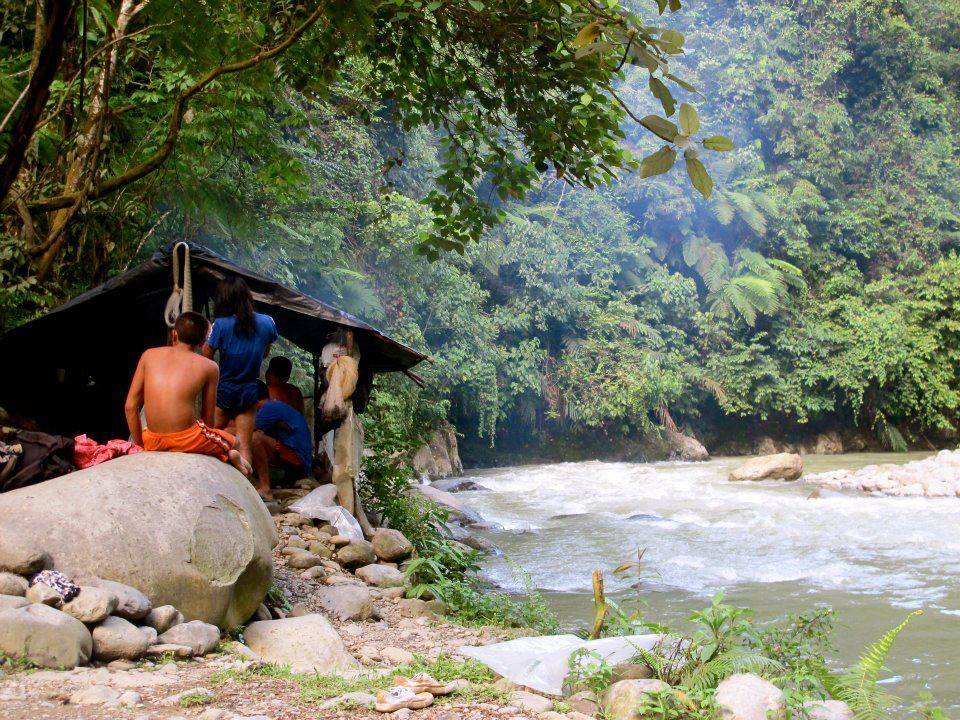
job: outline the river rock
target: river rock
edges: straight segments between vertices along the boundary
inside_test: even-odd
[[[103,621],[117,609],[118,603],[118,598],[114,593],[102,588],[90,586],[80,586],[80,593],[61,607],[62,611],[87,624],[94,624]]]
[[[382,588],[391,587],[402,587],[404,583],[404,576],[397,568],[389,565],[381,564],[373,564],[358,568],[355,572],[356,576],[362,579],[367,584]]]
[[[147,649],[151,644],[138,627],[123,618],[111,616],[93,629],[92,634],[94,659],[108,662],[119,659],[136,660],[143,656]]]
[[[184,616],[172,605],[165,605],[153,608],[144,618],[144,624],[153,628],[160,634],[164,633],[173,626],[183,623],[185,620]]]
[[[920,460],[899,464],[887,463],[876,465],[869,465],[857,470],[844,469],[812,474],[804,477],[804,482],[835,490],[854,490],[903,497],[952,497],[960,495],[960,450],[943,450],[934,455]]]
[[[18,536],[14,534],[0,535],[0,570],[18,575],[31,575],[52,566],[50,555],[36,542],[36,538],[32,535]],[[0,496],[4,498],[12,495],[17,491],[11,491]],[[42,533],[43,528],[36,528]],[[28,522],[31,518],[25,518]]]
[[[145,452],[126,456],[35,485],[0,494],[0,547],[7,556],[14,540],[34,551],[32,566],[41,565],[44,551],[52,557],[54,566],[74,578],[97,577],[124,583],[144,593],[155,605],[172,604],[189,619],[199,619],[226,627],[234,627],[252,615],[272,583],[272,549],[277,541],[275,526],[251,484],[234,468],[213,458],[187,453]],[[150,548],[163,549],[145,558],[144,551]]]
[[[412,459],[412,464],[415,471],[421,478],[435,480],[461,474],[463,469],[459,455],[457,438],[453,427],[445,423],[433,431],[428,441],[416,451]]]
[[[735,481],[774,479],[794,480],[801,476],[803,468],[803,463],[800,455],[792,453],[780,453],[772,455],[767,455],[751,459],[733,470],[730,474],[730,480]]]
[[[244,638],[248,647],[266,662],[289,666],[293,672],[304,673],[333,674],[345,677],[354,677],[362,672],[359,662],[348,652],[336,630],[326,618],[317,614],[309,614],[301,617],[255,622],[249,625],[244,632]]]
[[[826,700],[824,701],[809,701],[804,704],[809,720],[854,720],[855,717],[849,706],[845,702],[834,700]]]
[[[655,679],[635,679],[619,681],[610,686],[601,696],[600,705],[609,720],[641,720],[642,715],[637,712],[637,708],[649,693],[668,690],[669,686],[662,681]]]
[[[448,510],[450,514],[450,521],[466,525],[474,525],[483,524],[483,519],[478,513],[454,495],[440,490],[429,485],[416,485],[411,488],[412,492],[417,493]]]
[[[370,542],[363,540],[353,540],[347,545],[341,548],[337,554],[337,561],[343,566],[349,568],[354,568],[370,564],[376,563],[377,557],[373,546]]]
[[[4,571],[0,573],[0,595],[24,596],[29,588],[29,583],[23,576]]]
[[[157,642],[163,644],[183,645],[191,648],[195,656],[205,655],[213,651],[219,643],[220,635],[219,629],[214,625],[197,620],[175,625],[158,637]]]
[[[345,584],[318,588],[315,596],[321,607],[335,617],[342,621],[360,621],[370,619],[373,614],[373,606],[370,592],[365,586],[357,584]]]
[[[0,609],[8,608],[13,609],[26,606],[31,604],[25,597],[13,595],[0,594]]]
[[[526,691],[516,691],[511,694],[509,704],[513,707],[523,712],[527,712],[536,715],[550,711],[553,707],[553,701],[548,698]]]
[[[835,431],[828,431],[817,435],[813,449],[815,454],[842,454],[844,451],[843,442],[839,433]]]
[[[115,595],[119,600],[115,611],[116,615],[128,620],[135,621],[144,619],[152,608],[152,603],[146,595],[135,588],[125,584],[109,580],[97,579],[96,586]]]
[[[707,461],[711,458],[705,446],[700,441],[693,437],[679,432],[670,433],[671,459],[690,462]]]
[[[25,658],[38,665],[53,668],[68,669],[88,663],[92,652],[92,640],[90,632],[82,622],[58,610],[42,604],[31,604],[23,607],[0,609],[0,652],[13,657]]]
[[[430,483],[432,487],[445,492],[454,493],[476,491],[485,491],[488,489],[473,480],[461,478],[448,478],[446,479],[438,480]]]
[[[374,552],[379,559],[390,562],[397,562],[407,559],[412,553],[414,548],[411,542],[400,532],[394,529],[380,528],[375,531],[371,541]]]
[[[753,674],[735,674],[722,681],[717,687],[714,698],[724,720],[772,720],[783,716],[785,710],[782,691],[771,683]]]
[[[25,596],[30,603],[44,604],[53,607],[58,607],[62,604],[63,598],[55,589],[43,583],[37,583],[28,587]]]
[[[321,564],[323,558],[309,551],[296,548],[288,548],[288,557],[287,562],[290,567],[296,569],[307,569]]]

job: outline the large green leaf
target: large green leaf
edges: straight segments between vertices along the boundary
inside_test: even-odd
[[[698,132],[700,124],[698,113],[695,108],[687,103],[684,103],[680,105],[679,116],[681,126],[685,135],[690,136],[694,135]]]
[[[702,194],[704,198],[709,198],[713,189],[713,182],[703,164],[700,160],[693,156],[685,155],[686,170],[694,187]]]
[[[647,115],[639,121],[643,126],[661,138],[669,142],[675,141],[679,133],[677,125],[662,117],[655,115]]]
[[[673,166],[675,162],[677,154],[675,150],[669,146],[665,146],[656,152],[644,158],[641,163],[640,172],[641,178],[644,178],[661,174],[668,172]]]
[[[675,99],[667,86],[659,79],[651,75],[649,79],[649,87],[654,96],[661,102],[665,112],[668,117],[674,114],[676,107]]]
[[[723,152],[734,150],[734,145],[732,140],[725,136],[718,135],[705,138],[703,140],[703,145],[706,149]]]

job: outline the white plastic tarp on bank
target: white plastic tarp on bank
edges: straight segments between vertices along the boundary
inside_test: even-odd
[[[661,640],[662,636],[654,634],[608,638],[588,641],[574,635],[562,635],[527,637],[485,646],[462,646],[458,652],[464,656],[475,659],[514,683],[551,695],[561,695],[564,681],[570,669],[569,663],[571,655],[578,650],[585,649],[611,664],[628,661],[637,654],[637,649],[650,650]],[[583,662],[591,662],[590,657]]]

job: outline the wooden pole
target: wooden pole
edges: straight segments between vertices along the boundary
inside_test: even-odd
[[[603,574],[603,570],[597,569],[593,571],[593,586],[595,609],[595,618],[593,627],[590,636],[591,640],[600,638],[607,611],[607,606],[605,598]]]
[[[313,366],[313,391],[312,406],[313,428],[313,436],[314,458],[320,457],[320,441],[321,437],[319,433],[320,423],[320,419],[318,415],[319,396],[319,390],[320,356],[314,352],[312,356]]]

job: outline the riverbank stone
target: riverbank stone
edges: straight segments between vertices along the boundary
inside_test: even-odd
[[[94,624],[102,622],[116,610],[119,600],[115,594],[105,589],[91,586],[80,586],[80,593],[61,607],[62,611],[87,624]]]
[[[319,588],[316,592],[316,599],[322,608],[341,621],[361,621],[369,619],[373,616],[374,609],[370,592],[367,587],[357,584],[343,584]]]
[[[191,648],[193,655],[198,656],[206,655],[216,649],[220,639],[220,632],[217,626],[200,621],[196,620],[175,625],[162,634],[157,639],[157,643],[187,646]]]
[[[28,538],[25,542],[22,536],[13,536],[8,537],[0,536],[0,570],[18,575],[31,575],[52,566],[51,556],[37,544],[32,543]],[[13,495],[13,491],[3,495]]]
[[[299,617],[276,620],[254,622],[245,629],[244,636],[246,645],[266,662],[289,666],[293,672],[304,673],[333,674],[345,677],[354,677],[362,672],[362,666],[347,650],[342,640],[330,622],[320,614],[310,614]]]
[[[144,655],[148,647],[152,644],[139,628],[123,618],[111,616],[95,627],[92,632],[93,648],[93,658],[99,660],[107,662],[121,659],[136,660]]]
[[[12,573],[4,571],[0,571],[0,595],[25,596],[29,585],[28,581],[22,576]]]
[[[49,668],[70,669],[89,662],[92,651],[92,634],[82,622],[54,608],[40,604],[31,604],[18,608],[0,609],[0,652],[13,657],[25,658],[38,665]]]
[[[803,462],[800,455],[793,453],[779,453],[752,458],[735,469],[730,473],[730,481],[755,481],[767,479],[774,479],[795,480],[801,476],[803,469]]]
[[[404,576],[397,568],[389,565],[381,564],[373,564],[358,568],[355,572],[356,576],[360,578],[368,584],[379,588],[396,587],[402,587],[404,583]]]
[[[783,692],[771,683],[753,674],[735,674],[722,681],[717,687],[714,698],[724,720],[773,720],[784,716]]]
[[[411,542],[398,530],[386,528],[380,528],[375,531],[371,541],[374,552],[380,560],[391,562],[397,562],[407,559],[412,553],[414,548]]]
[[[364,540],[353,540],[348,545],[341,547],[337,554],[337,562],[344,567],[351,569],[375,563],[377,562],[377,556],[374,550],[372,543]]]
[[[660,680],[654,679],[635,679],[619,681],[610,686],[601,696],[600,705],[608,720],[641,720],[642,716],[637,710],[638,707],[649,693],[669,690],[669,685]]]
[[[849,706],[845,702],[834,700],[826,700],[822,701],[809,701],[803,704],[808,716],[809,720],[855,720],[855,717]]]
[[[175,625],[182,624],[185,620],[184,616],[172,605],[164,605],[151,609],[144,619],[144,624],[153,628],[161,635]]]

